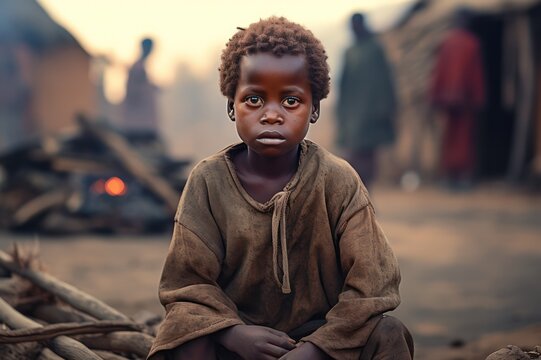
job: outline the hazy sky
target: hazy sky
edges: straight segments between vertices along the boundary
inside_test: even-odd
[[[156,40],[155,54],[150,58],[149,68],[150,74],[158,84],[167,85],[174,77],[177,64],[181,62],[188,63],[196,71],[207,71],[216,64],[223,45],[236,30],[236,26],[245,26],[259,19],[274,15],[284,16],[309,28],[318,36],[318,31],[336,24],[346,24],[352,11],[370,11],[377,15],[372,18],[375,26],[383,26],[393,14],[390,10],[398,5],[411,2],[411,0],[345,0],[317,2],[313,0],[276,0],[272,1],[204,0],[181,1],[169,0],[95,0],[91,1],[75,0],[37,0],[54,19],[71,32],[92,55],[105,54],[113,61],[107,73],[106,91],[109,98],[117,102],[122,98],[126,68],[139,54],[139,40],[145,36],[152,36]]]

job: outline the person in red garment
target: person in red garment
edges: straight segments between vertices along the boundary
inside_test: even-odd
[[[467,188],[471,186],[475,165],[475,144],[474,139],[476,120],[477,116],[485,101],[485,91],[481,49],[479,39],[468,29],[472,18],[472,13],[466,9],[458,9],[455,15],[455,26],[445,36],[438,51],[435,66],[433,70],[430,89],[430,100],[434,107],[443,114],[444,125],[442,143],[441,167],[444,179],[451,188]]]

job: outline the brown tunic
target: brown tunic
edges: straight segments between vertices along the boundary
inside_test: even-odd
[[[364,186],[355,171],[345,162],[306,139],[301,145],[301,153],[298,171],[285,188],[265,204],[257,203],[244,189],[237,178],[231,159],[231,152],[244,148],[244,144],[233,145],[199,163],[192,172],[179,203],[172,240],[163,271],[159,291],[160,299],[166,310],[166,315],[149,355],[174,348],[188,341],[237,324],[253,324],[266,326],[287,332],[315,318],[326,318],[327,323],[301,341],[311,341],[335,359],[356,359],[376,323],[376,315],[393,309],[400,303],[398,289],[400,277],[397,261],[378,223]]]

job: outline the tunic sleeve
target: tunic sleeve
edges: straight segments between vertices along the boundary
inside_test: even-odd
[[[173,235],[162,273],[159,289],[159,298],[166,311],[165,318],[158,331],[156,338],[149,354],[149,358],[157,359],[160,351],[174,348],[190,340],[213,333],[225,328],[243,323],[239,316],[235,305],[217,284],[217,280],[220,274],[223,255],[220,235],[213,217],[208,199],[204,177],[192,173],[182,196],[175,220]]]
[[[314,343],[332,357],[338,359],[358,359],[361,347],[365,345],[381,314],[397,307],[400,301],[398,289],[400,280],[400,275],[397,260],[392,251],[381,228],[377,223],[372,205],[368,202],[368,198],[360,181],[340,217],[337,233],[341,266],[345,280],[337,303],[326,315],[326,324],[309,336],[301,340]]]

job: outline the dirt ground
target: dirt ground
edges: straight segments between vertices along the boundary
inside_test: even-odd
[[[394,188],[375,187],[372,195],[381,224],[399,259],[403,278],[401,287],[402,303],[395,314],[408,325],[415,338],[418,359],[484,359],[487,354],[510,343],[525,347],[541,344],[541,195],[534,195],[511,189],[503,185],[493,184],[482,186],[468,193],[451,193],[431,186],[410,193]],[[88,292],[129,315],[145,310],[161,314],[162,310],[157,298],[157,285],[169,241],[169,234],[146,236],[117,236],[83,235],[56,238],[37,235],[16,235],[3,232],[0,236],[0,248],[6,250],[14,242],[29,244],[39,241],[42,261],[51,274]]]

